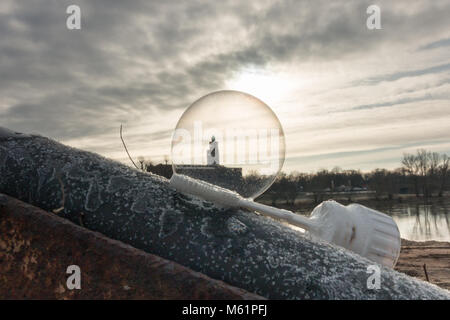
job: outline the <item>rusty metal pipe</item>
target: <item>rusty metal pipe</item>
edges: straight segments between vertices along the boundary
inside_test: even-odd
[[[258,296],[216,280],[212,279],[173,262],[137,249],[122,242],[108,238],[99,233],[80,227],[61,217],[0,193],[0,288],[0,300],[7,299],[208,299],[222,300],[263,299]],[[81,290],[71,290],[67,288],[67,268],[71,265],[78,265],[81,271]]]

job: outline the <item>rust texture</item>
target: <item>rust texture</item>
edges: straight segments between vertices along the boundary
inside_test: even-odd
[[[99,233],[87,230],[55,215],[0,193],[0,299],[181,299],[261,299],[261,297],[211,278],[163,258],[142,251],[118,241],[105,237]],[[70,274],[66,274],[66,270],[69,265],[78,265],[81,270],[81,289],[68,290],[66,283]]]

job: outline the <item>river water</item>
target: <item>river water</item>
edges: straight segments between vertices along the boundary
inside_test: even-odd
[[[435,201],[431,204],[425,204],[420,202],[414,203],[377,203],[373,205],[373,208],[392,216],[399,228],[402,237],[409,240],[420,241],[434,240],[441,241],[446,241],[450,242],[450,199],[440,200]]]

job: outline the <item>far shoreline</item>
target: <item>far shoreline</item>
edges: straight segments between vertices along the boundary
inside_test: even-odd
[[[391,198],[384,196],[376,197],[374,193],[349,193],[343,192],[341,193],[322,193],[316,201],[312,194],[304,194],[297,197],[294,202],[283,199],[277,199],[274,203],[269,197],[264,195],[258,198],[257,201],[266,204],[303,213],[306,210],[310,210],[312,209],[323,201],[330,200],[334,200],[344,205],[356,203],[371,207],[378,205],[401,204],[401,203],[412,204],[430,204],[448,201],[450,201],[450,193],[446,193],[441,197],[437,196],[429,197],[423,197],[422,195],[418,197],[414,194],[394,194]]]

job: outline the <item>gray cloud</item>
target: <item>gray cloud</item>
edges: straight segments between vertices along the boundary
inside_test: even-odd
[[[420,47],[419,50],[426,50],[433,49],[450,46],[450,38],[445,38],[447,39],[440,39],[440,40],[429,43]]]
[[[435,74],[448,72],[450,69],[450,63],[447,63],[425,68],[400,72],[373,77],[368,78],[361,81],[355,82],[354,85],[375,85],[381,82],[386,81],[395,81],[403,78],[414,77],[431,74]]]
[[[446,46],[449,39],[430,41],[428,37],[446,26],[450,12],[450,4],[446,2],[429,3],[425,1],[417,2],[418,10],[403,11],[388,1],[381,1],[383,30],[373,32],[366,28],[366,9],[371,1],[296,1],[292,0],[267,2],[257,1],[144,1],[100,0],[96,1],[42,0],[30,2],[7,0],[12,10],[0,10],[0,125],[21,131],[35,131],[63,140],[103,134],[116,130],[119,123],[132,123],[143,113],[162,112],[184,108],[200,96],[214,90],[222,89],[228,79],[241,70],[250,67],[270,68],[277,65],[302,64],[310,62],[337,61],[346,57],[362,57],[385,46],[397,46],[402,43],[429,43],[421,47],[428,49]],[[368,83],[373,84],[377,82],[448,71],[450,64],[443,63],[432,67],[369,78]],[[78,31],[66,30],[66,7],[71,4],[80,5],[82,13],[82,29]],[[375,103],[358,108],[382,106]]]
[[[431,100],[450,99],[449,95],[445,96],[433,96],[429,94],[418,97],[413,97],[415,98],[410,97],[396,100],[387,102],[370,104],[356,106],[351,108],[350,110],[362,110],[379,108],[396,106],[399,105],[415,102],[429,101]]]

